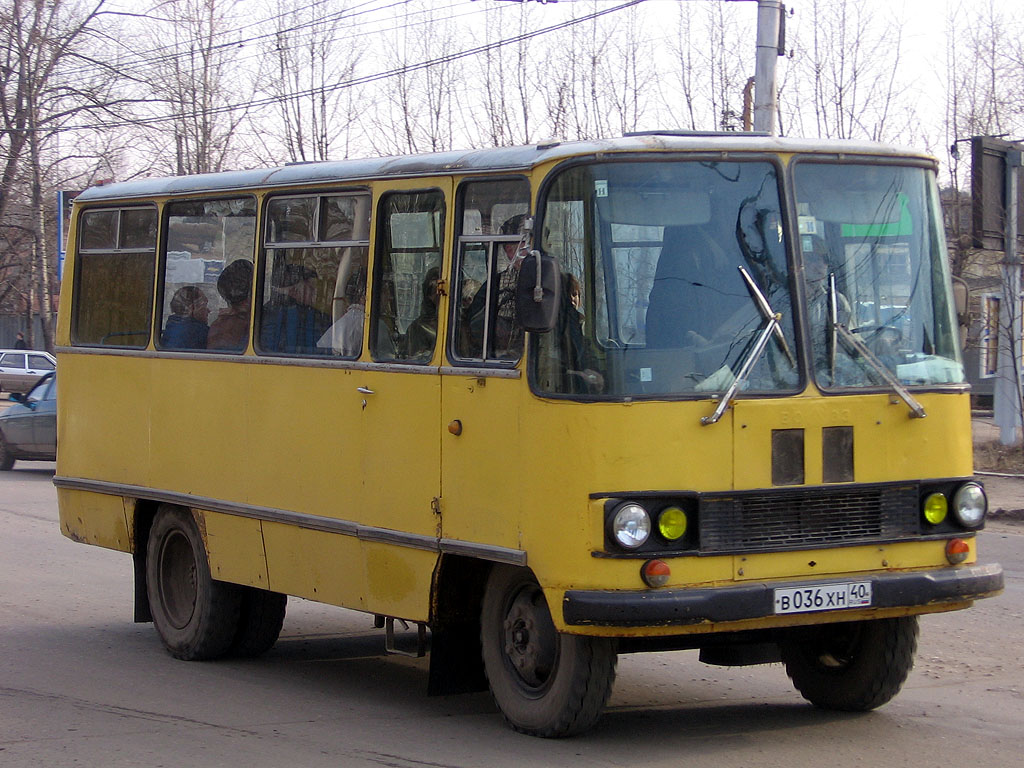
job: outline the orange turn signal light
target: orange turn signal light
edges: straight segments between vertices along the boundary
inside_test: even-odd
[[[964,562],[967,558],[970,552],[970,548],[968,544],[964,539],[959,538],[955,538],[948,541],[946,545],[946,556],[948,561],[952,564],[959,564]]]
[[[671,573],[669,565],[662,560],[658,559],[654,559],[645,562],[641,569],[641,577],[645,584],[650,587],[655,588],[664,586],[669,580]]]

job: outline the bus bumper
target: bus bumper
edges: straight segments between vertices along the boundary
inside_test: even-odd
[[[872,609],[921,606],[960,602],[992,596],[1002,591],[1004,584],[1003,570],[998,563],[915,572],[872,574],[852,577],[767,583],[763,582],[724,587],[635,591],[571,590],[564,593],[563,616],[565,624],[575,626],[664,626],[727,622],[774,617],[774,590],[781,588],[807,588],[844,581],[870,582],[872,586]]]

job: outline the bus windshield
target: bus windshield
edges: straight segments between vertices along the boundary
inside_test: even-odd
[[[754,362],[740,389],[750,392],[792,391],[799,385],[794,324],[777,166],[769,162],[663,161],[577,164],[555,177],[542,208],[540,247],[561,263],[564,294],[555,330],[538,336],[532,361],[535,386],[544,393],[613,398],[699,396],[727,391],[744,365]],[[772,314],[780,315],[779,328],[759,355],[753,351]]]
[[[948,268],[938,200],[931,174],[922,168],[877,165],[799,162],[794,173],[800,247],[805,269],[805,291],[815,379],[822,388],[875,387],[884,385],[886,368],[900,384],[927,386],[963,383],[964,373],[960,358],[954,311],[950,302]]]

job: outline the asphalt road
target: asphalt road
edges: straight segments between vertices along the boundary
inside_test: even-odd
[[[392,766],[398,768],[538,766],[830,766],[932,766],[963,762],[976,766],[1019,766],[1024,748],[1024,678],[1018,646],[1024,631],[1024,527],[997,522],[981,535],[982,559],[1002,561],[1007,574],[1008,591],[967,611],[923,618],[918,662],[903,692],[888,705],[872,713],[852,715],[818,712],[795,693],[780,665],[732,669],[703,666],[692,652],[623,656],[609,710],[593,732],[575,739],[548,742],[508,731],[486,694],[435,698],[425,696],[427,661],[383,655],[383,631],[374,630],[369,616],[292,599],[281,640],[267,656],[254,661],[180,663],[164,653],[151,626],[133,624],[130,556],[73,543],[59,535],[51,464],[22,464],[0,479],[0,766],[245,766]]]

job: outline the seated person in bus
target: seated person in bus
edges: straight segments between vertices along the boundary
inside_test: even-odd
[[[329,349],[335,354],[348,357],[354,357],[360,355],[365,317],[366,276],[365,269],[357,268],[350,276],[345,288],[347,307],[344,313],[318,341],[317,346],[320,348]]]
[[[171,315],[167,319],[161,338],[161,347],[168,349],[206,349],[209,331],[208,321],[209,315],[209,303],[205,294],[198,286],[187,285],[178,289],[172,297],[170,304]]]
[[[469,330],[470,343],[474,349],[481,349],[487,296],[493,291],[492,302],[491,350],[484,350],[484,357],[494,357],[511,360],[518,359],[522,354],[524,337],[522,329],[517,325],[515,311],[516,289],[522,256],[519,252],[520,242],[506,242],[501,244],[500,252],[495,258],[494,269],[498,274],[496,287],[487,282],[480,287],[466,311],[465,317]],[[518,214],[505,221],[500,228],[500,235],[519,235],[526,214]]]
[[[317,343],[331,325],[330,317],[316,307],[317,275],[315,270],[300,264],[289,264],[278,261],[274,267],[271,280],[273,295],[270,301],[264,304],[260,339],[262,351],[304,354],[325,354],[326,350],[317,348]]]
[[[208,348],[225,350],[238,351],[245,349],[248,340],[249,328],[251,286],[253,271],[252,263],[244,259],[238,259],[227,266],[218,277],[217,290],[227,304],[226,308],[220,311],[209,329]]]
[[[435,267],[427,271],[422,286],[422,299],[419,315],[407,329],[403,342],[403,356],[407,359],[428,360],[432,357],[435,346],[438,326],[438,312],[439,294],[438,285],[440,272],[439,268]]]

